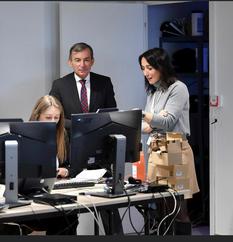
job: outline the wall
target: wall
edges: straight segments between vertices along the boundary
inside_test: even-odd
[[[216,117],[217,123],[210,125],[210,182],[211,186],[210,195],[210,224],[211,234],[229,235],[233,235],[233,195],[231,191],[233,182],[232,179],[233,164],[232,157],[232,105],[233,101],[232,92],[233,88],[232,73],[232,62],[233,50],[232,46],[233,32],[232,26],[233,18],[232,14],[233,10],[233,2],[210,2],[210,7],[209,11],[210,17],[210,36],[209,40],[210,46],[210,95],[221,95],[223,98],[223,106],[219,108],[210,108],[210,122],[213,122]]]
[[[50,83],[57,74],[56,56],[57,44],[56,37],[54,34],[57,30],[56,12],[55,3],[45,2],[0,2],[0,32],[1,40],[0,51],[1,55],[0,60],[0,109],[0,118],[19,117],[28,120],[32,107],[37,99],[46,93],[50,87]]]
[[[70,71],[66,63],[68,51],[71,44],[78,41],[86,41],[93,45],[95,52],[96,62],[93,70],[111,76],[113,81],[119,108],[124,109],[137,107],[142,108],[145,102],[145,94],[143,91],[143,78],[137,62],[138,55],[147,48],[145,36],[145,32],[143,4],[131,3],[123,4],[119,2],[103,3],[105,11],[102,11],[102,6],[100,2],[69,2],[66,6],[68,12],[66,16],[62,16],[59,20],[59,5],[64,6],[64,2],[43,1],[33,2],[12,2],[0,2],[1,43],[0,47],[1,55],[0,62],[1,70],[0,81],[1,85],[0,94],[0,117],[3,118],[19,117],[27,120],[35,102],[39,97],[48,93],[51,87],[52,81],[65,73]],[[78,22],[73,21],[70,25],[67,19],[72,20],[76,13],[77,4],[79,4],[79,14],[82,20]],[[131,90],[138,95],[128,95]],[[94,18],[99,20],[98,26]],[[60,61],[60,49],[61,51],[61,64]],[[127,25],[125,20],[127,15]],[[69,24],[64,27],[64,23]],[[87,10],[91,5],[91,9]]]
[[[119,109],[143,108],[145,103],[144,79],[138,63],[138,57],[147,47],[145,38],[146,34],[146,30],[143,19],[146,21],[144,9],[144,5],[140,3],[117,2],[60,2],[60,48],[61,58],[60,67],[62,76],[72,71],[67,65],[68,53],[71,46],[77,42],[87,42],[94,48],[95,63],[92,70],[103,75],[107,75],[111,77],[116,95],[117,104]]]

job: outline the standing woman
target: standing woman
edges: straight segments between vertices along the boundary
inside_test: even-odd
[[[190,179],[190,193],[184,198],[192,198],[193,194],[199,192],[199,187],[197,181],[194,162],[193,152],[188,142],[187,138],[190,134],[189,113],[189,93],[187,87],[184,83],[177,79],[175,72],[171,64],[168,53],[163,48],[155,48],[148,50],[139,56],[139,63],[142,71],[145,77],[145,87],[147,95],[147,100],[145,108],[142,128],[142,132],[149,134],[149,138],[147,144],[150,144],[153,134],[169,132],[181,132],[183,136],[182,149],[183,163],[188,164],[188,176]],[[187,209],[187,202],[184,200],[175,225],[176,230],[175,234],[191,234],[191,225]]]

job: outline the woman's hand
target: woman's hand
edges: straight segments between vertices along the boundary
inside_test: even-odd
[[[143,132],[148,133],[149,133],[153,130],[150,126],[150,124],[153,118],[153,113],[146,112],[142,113],[144,114],[143,120],[145,121],[143,125]],[[168,113],[166,110],[161,110],[158,115],[165,117],[169,114]]]
[[[57,177],[65,178],[68,177],[69,174],[68,169],[64,168],[58,168],[57,175]]]
[[[166,117],[168,114],[169,113],[165,110],[161,110],[159,113],[160,116]]]
[[[152,120],[153,116],[153,113],[145,112],[144,111],[144,116],[143,120],[149,124]]]
[[[150,123],[151,122],[153,117],[153,113],[145,112],[144,111],[144,116],[143,120],[148,123]],[[166,110],[161,110],[158,115],[165,117],[169,114],[168,113]]]
[[[144,122],[143,125],[143,132],[147,133],[151,133],[152,131],[152,129],[148,123]]]

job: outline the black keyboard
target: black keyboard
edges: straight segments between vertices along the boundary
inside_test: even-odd
[[[95,182],[85,181],[78,181],[60,180],[61,181],[56,181],[54,185],[53,189],[60,189],[77,188],[86,187],[90,187],[95,185]]]

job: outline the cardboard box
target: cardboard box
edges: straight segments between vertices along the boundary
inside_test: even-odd
[[[162,147],[166,147],[166,142],[165,138],[158,138],[160,139],[156,139],[150,143],[150,148],[154,151],[161,150],[161,146]],[[162,148],[163,151],[164,148]]]
[[[175,151],[171,151],[175,149],[177,150],[175,152],[179,151],[180,151],[181,147],[182,140],[182,134],[177,132],[166,132],[166,135],[161,136],[152,138],[152,140],[150,144],[150,149],[154,151],[161,150],[161,151],[165,151],[169,152],[168,148],[171,152],[173,152]]]
[[[170,141],[175,140],[177,140],[181,142],[182,142],[183,138],[182,133],[176,132],[166,132],[166,140],[168,141],[172,140]]]
[[[189,182],[190,184],[190,179],[188,178],[169,178],[168,181],[169,185],[170,183],[171,185],[174,189],[180,191],[178,190],[182,190],[189,189],[190,187]]]
[[[163,165],[156,165],[155,171],[156,169],[155,175],[159,177],[174,177],[187,178],[188,166],[187,164],[180,164],[176,165],[167,166]]]
[[[157,181],[156,173],[155,173],[156,171],[155,166],[156,168],[156,164],[150,160],[148,160],[147,171],[147,181],[150,183]]]
[[[148,163],[150,162],[159,165],[169,165],[182,164],[182,154],[181,152],[173,153],[164,152],[158,151],[152,151],[149,157]]]
[[[190,184],[190,179],[188,178],[183,178],[172,177],[165,179],[157,181],[161,184],[167,184],[171,187],[178,191],[183,190],[189,189],[190,187],[189,182]]]
[[[181,142],[178,140],[171,140],[173,141],[169,140],[171,141],[167,141],[166,148],[167,146],[167,152],[170,153],[181,153],[182,149],[181,151]]]
[[[171,140],[167,141],[163,140],[164,141],[157,140],[155,141],[150,144],[150,149],[151,147],[152,151],[156,151],[160,150],[161,151],[165,151],[170,153],[174,153],[181,152],[182,142],[179,140]]]
[[[152,181],[150,182],[156,181],[158,176],[163,176],[163,174],[156,174],[156,166],[159,165],[170,166],[183,164],[182,153],[182,134],[180,133],[172,132],[168,132],[167,131],[166,136],[162,137],[162,136],[157,138],[151,143],[150,148],[150,153],[148,161],[147,173],[147,177],[148,181]],[[162,171],[166,173],[164,177],[166,177],[170,176],[170,171]],[[177,171],[173,171],[173,175],[174,174],[176,174],[174,172],[178,172],[178,169]]]

